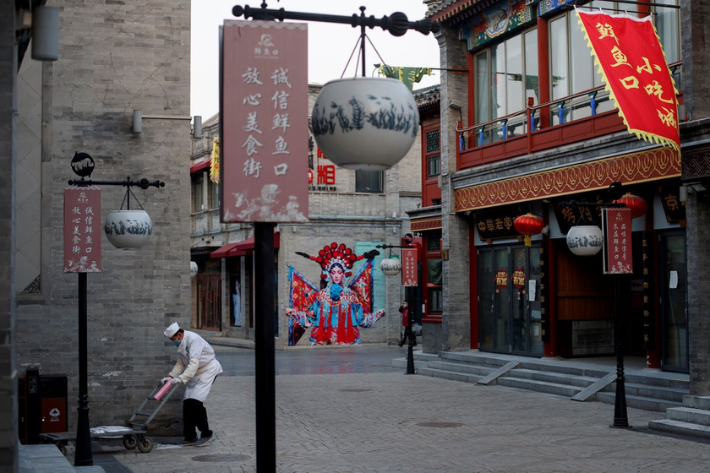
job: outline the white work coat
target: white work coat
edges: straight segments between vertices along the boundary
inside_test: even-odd
[[[183,399],[194,399],[204,402],[207,397],[216,376],[223,372],[221,365],[215,356],[214,350],[200,335],[189,331],[184,331],[184,336],[178,348],[178,361],[169,376],[179,378],[186,387]]]

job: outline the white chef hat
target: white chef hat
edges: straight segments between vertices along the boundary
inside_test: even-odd
[[[180,330],[180,326],[177,322],[173,322],[164,332],[164,334],[167,338],[171,338],[172,337]]]

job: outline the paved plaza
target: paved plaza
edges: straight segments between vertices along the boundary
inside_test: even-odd
[[[676,472],[707,472],[710,467],[710,443],[654,434],[646,429],[650,420],[664,417],[660,413],[628,409],[631,430],[611,428],[614,406],[595,402],[580,403],[564,398],[495,386],[480,386],[404,373],[389,366],[389,360],[405,355],[406,349],[379,347],[353,347],[340,350],[295,350],[277,353],[276,385],[278,472]],[[159,444],[149,455],[117,448],[110,453],[123,466],[111,471],[129,471],[134,473],[189,472],[253,472],[256,468],[253,351],[216,346],[218,358],[225,361],[227,376],[219,377],[206,404],[212,428],[219,438],[203,448]],[[248,365],[251,369],[244,377],[237,372]]]

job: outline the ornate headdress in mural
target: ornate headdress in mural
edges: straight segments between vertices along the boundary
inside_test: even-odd
[[[320,265],[322,269],[321,279],[327,279],[331,270],[334,266],[338,266],[343,270],[345,277],[350,277],[352,273],[353,264],[357,261],[364,259],[370,260],[380,253],[376,250],[370,251],[358,256],[349,248],[343,243],[332,242],[330,245],[326,245],[318,252],[318,256],[312,256],[302,252],[295,252],[299,255],[314,261]]]

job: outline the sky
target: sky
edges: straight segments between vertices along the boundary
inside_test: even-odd
[[[246,2],[220,0],[192,1],[191,50],[191,115],[202,115],[203,121],[219,112],[219,93],[218,32],[225,19],[236,19],[231,12],[234,5],[260,7],[262,0]],[[348,25],[313,22],[308,22],[309,65],[308,74],[309,83],[324,84],[330,80],[362,74],[356,67],[357,50],[353,55],[350,64],[346,66],[355,46],[359,44],[360,28]],[[392,66],[415,67],[440,67],[438,43],[432,34],[427,35],[411,30],[401,37],[395,37],[378,27],[365,30],[376,51],[368,42],[366,48],[366,59],[367,75],[372,76],[375,63],[385,63]],[[349,16],[360,13],[359,6],[366,6],[365,16],[374,15],[377,19],[397,11],[405,13],[411,22],[425,18],[426,7],[421,0],[280,0],[267,0],[268,8],[291,11]],[[433,75],[424,77],[420,83],[414,85],[415,89],[439,84],[441,71],[433,71]]]

